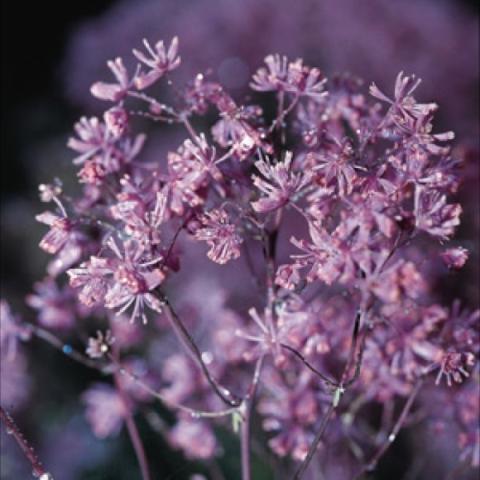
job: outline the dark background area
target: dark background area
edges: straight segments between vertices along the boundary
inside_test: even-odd
[[[61,2],[47,6],[42,2],[32,2],[2,1],[1,33],[2,37],[1,113],[1,187],[2,201],[5,196],[37,188],[30,184],[29,176],[22,158],[28,143],[56,132],[68,131],[76,115],[68,106],[63,94],[60,78],[60,68],[64,54],[65,46],[71,30],[83,20],[96,16],[106,10],[115,1],[109,0],[96,0],[92,2]],[[47,104],[54,114],[48,118],[49,123],[35,122],[34,112],[36,107]]]

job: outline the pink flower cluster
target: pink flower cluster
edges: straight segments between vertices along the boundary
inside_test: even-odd
[[[93,432],[101,438],[117,434],[125,421],[131,433],[131,416],[139,404],[157,399],[177,413],[177,422],[165,436],[173,447],[183,449],[189,458],[207,459],[221,452],[207,418],[231,418],[241,432],[243,478],[247,479],[251,417],[258,414],[270,447],[278,456],[290,456],[300,463],[297,479],[311,463],[328,478],[345,478],[376,465],[384,451],[369,434],[377,423],[367,414],[374,408],[386,411],[388,401],[406,404],[397,422],[386,414],[377,437],[392,440],[410,417],[419,389],[427,383],[458,388],[459,422],[467,431],[459,436],[460,459],[478,467],[478,429],[464,410],[478,386],[478,313],[440,305],[433,284],[443,275],[440,258],[451,268],[462,268],[469,254],[461,245],[444,248],[460,223],[461,206],[451,200],[459,185],[459,158],[452,156],[449,143],[454,137],[452,132],[436,133],[434,125],[435,103],[418,103],[414,96],[421,80],[400,72],[391,95],[372,84],[368,96],[360,81],[345,75],[328,82],[320,70],[278,55],[269,55],[251,80],[253,104],[234,99],[217,81],[200,74],[185,86],[176,85],[171,73],[180,66],[177,38],[169,44],[144,42],[145,50],[132,50],[139,66],[128,71],[121,57],[107,63],[115,83],[96,82],[90,92],[108,105],[102,118],[81,118],[68,145],[74,152],[82,194],[75,199],[64,195],[60,182],[41,186],[41,199],[55,208],[36,217],[49,228],[39,246],[54,257],[48,268],[48,277],[27,300],[43,329],[74,331],[80,316],[107,320],[106,331],[89,340],[84,361],[114,373],[114,384],[95,384],[82,396]],[[177,149],[155,162],[142,162],[142,149],[148,137],[136,130],[146,119],[176,127],[183,136]],[[18,339],[25,340],[32,333],[8,316],[5,343],[12,352]],[[171,102],[149,95],[148,89],[162,80],[173,91]],[[136,319],[151,323],[158,337],[148,345],[137,331]],[[132,346],[148,355],[133,370]],[[173,333],[181,342],[173,354],[165,341]],[[147,359],[160,354],[162,368],[154,372]],[[197,276],[205,284],[200,294],[189,287]],[[204,340],[195,339],[201,328]]]

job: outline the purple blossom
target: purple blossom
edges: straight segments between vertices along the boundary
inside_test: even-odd
[[[421,79],[416,78],[415,75],[407,76],[401,71],[397,76],[395,83],[394,94],[394,99],[391,99],[382,92],[373,82],[369,90],[371,95],[391,105],[390,115],[394,118],[398,116],[405,117],[411,116],[415,118],[422,117],[437,109],[438,105],[434,103],[422,104],[418,104],[412,95],[421,83]]]
[[[206,241],[210,249],[207,254],[208,258],[217,263],[224,264],[233,259],[237,259],[240,255],[240,246],[243,240],[237,233],[235,225],[231,223],[228,213],[222,209],[205,212],[199,220],[200,226],[195,231],[195,240]]]
[[[65,216],[60,216],[48,211],[36,216],[36,220],[47,225],[51,228],[43,238],[40,243],[40,248],[51,254],[56,254],[66,245],[71,235],[73,226],[71,221]]]
[[[113,266],[111,259],[91,256],[89,260],[81,264],[76,268],[71,269],[67,271],[70,279],[70,285],[74,288],[81,288],[78,297],[82,303],[89,307],[99,304],[103,301],[108,288],[108,283],[106,276],[111,274]]]
[[[115,205],[111,207],[112,217],[125,223],[125,229],[126,233],[141,242],[148,242],[152,244],[159,244],[161,241],[159,234],[159,226],[167,220],[167,197],[164,191],[156,193],[156,199],[152,210],[149,210],[147,205],[139,199],[134,197],[129,198],[129,195],[118,195],[120,201]]]
[[[142,90],[149,87],[159,79],[166,73],[175,69],[180,65],[180,57],[177,56],[178,50],[178,38],[174,37],[168,49],[166,49],[163,41],[156,42],[154,50],[150,45],[148,41],[144,38],[143,42],[147,51],[151,58],[150,58],[140,51],[134,49],[133,53],[138,60],[151,69],[146,74],[140,71],[136,76],[134,82],[137,89]]]
[[[459,204],[447,204],[447,196],[435,190],[429,190],[418,187],[415,197],[415,220],[417,228],[425,231],[431,235],[444,239],[446,239],[453,235],[455,229],[460,223],[460,216],[462,209]]]
[[[88,346],[86,352],[89,357],[94,359],[101,358],[106,355],[109,351],[115,340],[110,330],[107,330],[104,335],[101,331],[97,331],[96,337],[90,337],[88,340]]]
[[[113,387],[103,383],[96,383],[89,388],[82,396],[82,400],[86,407],[85,416],[95,436],[101,439],[118,435],[122,427],[127,408],[118,394]]]
[[[471,352],[466,353],[454,352],[450,351],[445,353],[442,357],[438,374],[435,383],[438,384],[445,375],[448,386],[452,386],[452,380],[457,383],[462,383],[464,379],[470,377],[467,368],[475,364],[475,357]]]
[[[462,268],[468,260],[469,254],[468,250],[462,247],[456,247],[447,249],[441,253],[441,258],[449,268],[458,269]]]
[[[318,418],[321,408],[314,392],[311,388],[312,384],[312,379],[309,372],[304,371],[294,382],[294,388],[289,388],[281,379],[277,372],[272,372],[271,390],[264,399],[259,402],[258,410],[264,418],[263,427],[266,431],[277,433],[269,442],[270,447],[280,456],[290,455],[296,460],[303,460],[307,454],[311,438],[310,429]]]
[[[327,93],[323,91],[326,80],[322,75],[319,69],[305,66],[302,59],[298,59],[294,62],[288,62],[287,57],[282,56],[278,55],[270,55],[265,58],[266,67],[261,67],[254,75],[251,85],[252,89],[260,91],[282,91],[299,95],[310,97],[314,99],[319,99]]]
[[[73,160],[74,164],[78,165],[83,163],[101,150],[105,150],[109,148],[112,143],[104,124],[100,122],[98,118],[94,117],[91,118],[83,117],[73,126],[78,138],[72,136],[68,141],[68,147],[81,154]]]
[[[77,313],[72,307],[74,298],[73,293],[68,287],[64,288],[60,288],[54,280],[48,277],[41,282],[37,282],[34,286],[35,293],[29,294],[26,298],[26,303],[32,308],[38,311],[38,322],[44,327],[56,329],[69,329],[74,326]]]
[[[30,339],[31,335],[31,331],[29,327],[21,322],[18,316],[14,315],[9,305],[5,300],[1,299],[0,302],[0,346],[1,355],[5,358],[14,359],[18,350],[18,345],[20,341],[26,341]]]
[[[291,200],[307,186],[311,178],[309,174],[300,172],[296,173],[292,171],[292,163],[293,153],[287,151],[283,160],[273,165],[268,163],[264,159],[256,161],[255,165],[264,178],[253,174],[252,178],[254,184],[266,197],[251,203],[256,212],[265,213],[275,210],[283,206]]]
[[[128,72],[121,58],[118,57],[114,60],[107,61],[107,66],[115,77],[116,83],[96,82],[91,87],[91,91],[92,95],[100,99],[113,102],[117,102],[123,99],[133,84],[133,80],[129,76]]]
[[[187,457],[193,459],[208,459],[214,457],[217,446],[216,439],[208,425],[204,422],[196,420],[181,419],[173,428],[169,434],[169,442],[176,448],[182,449]]]
[[[113,279],[105,296],[105,306],[110,309],[118,309],[118,314],[122,313],[132,306],[133,308],[130,320],[133,321],[140,316],[145,324],[147,320],[144,311],[144,305],[157,312],[162,312],[162,302],[151,291],[158,287],[165,278],[165,274],[158,268],[152,269],[148,268],[161,262],[161,257],[145,260],[143,256],[145,251],[143,247],[133,240],[128,240],[123,243],[123,254],[113,238],[109,238],[108,245],[116,257],[112,271]]]

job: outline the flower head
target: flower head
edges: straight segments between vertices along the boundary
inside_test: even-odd
[[[444,376],[449,387],[452,386],[452,380],[457,383],[461,383],[464,379],[470,377],[467,368],[472,366],[476,363],[475,357],[472,353],[468,352],[467,353],[451,351],[448,351],[441,357],[439,371],[435,383],[438,385]]]
[[[120,431],[128,408],[113,387],[103,383],[96,383],[82,394],[82,400],[86,407],[85,415],[95,436],[102,439],[117,435]]]
[[[153,49],[147,39],[142,40],[150,58],[141,51],[134,49],[133,53],[138,60],[150,68],[150,71],[146,73],[140,72],[136,75],[134,82],[136,87],[140,90],[147,88],[161,78],[164,74],[177,68],[180,64],[180,58],[178,55],[178,38],[174,37],[167,50],[162,40],[158,41]]]
[[[223,209],[217,209],[204,213],[199,219],[201,226],[195,230],[195,239],[202,241],[206,241],[210,248],[207,254],[208,258],[217,263],[224,264],[233,259],[237,259],[240,255],[240,246],[243,241],[238,234],[235,226],[230,221],[228,213]]]
[[[123,99],[133,84],[133,80],[131,80],[122,59],[118,57],[114,60],[107,61],[107,65],[116,79],[116,83],[97,82],[92,85],[91,90],[92,95],[100,99],[113,102],[117,102]]]
[[[292,162],[293,156],[292,152],[287,151],[284,160],[273,165],[268,163],[264,160],[259,160],[254,164],[264,178],[256,175],[252,176],[254,185],[267,196],[251,203],[253,207],[257,212],[266,213],[275,210],[285,205],[304,189],[310,181],[311,176],[307,173],[292,171]]]
[[[306,96],[316,100],[321,98],[327,94],[323,90],[326,82],[319,69],[310,67],[303,65],[302,59],[298,59],[294,62],[288,62],[287,57],[282,56],[278,55],[268,55],[265,59],[266,67],[262,67],[254,74],[251,86],[254,90],[263,91],[282,91],[301,96]]]
[[[468,250],[462,247],[455,247],[444,250],[441,254],[441,258],[449,268],[455,269],[459,269],[463,267],[467,261],[469,256]]]
[[[96,359],[101,358],[106,355],[109,351],[115,340],[110,330],[107,330],[104,335],[101,331],[97,331],[96,337],[90,337],[88,340],[88,346],[86,350],[87,355],[91,358]]]

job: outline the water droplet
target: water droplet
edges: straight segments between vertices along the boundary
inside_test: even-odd
[[[223,394],[227,397],[231,397],[231,392],[227,389],[222,387],[221,390]]]
[[[388,440],[391,444],[395,439],[396,438],[395,433],[394,435],[393,433],[389,435]]]
[[[44,473],[40,476],[39,480],[53,480],[53,478],[51,474],[49,473]]]
[[[72,349],[71,345],[65,344],[64,346],[63,344],[62,350],[65,355],[70,355],[73,351],[73,347]]]
[[[201,354],[202,361],[207,365],[211,364],[213,360],[213,355],[211,352],[207,351],[206,351]]]

